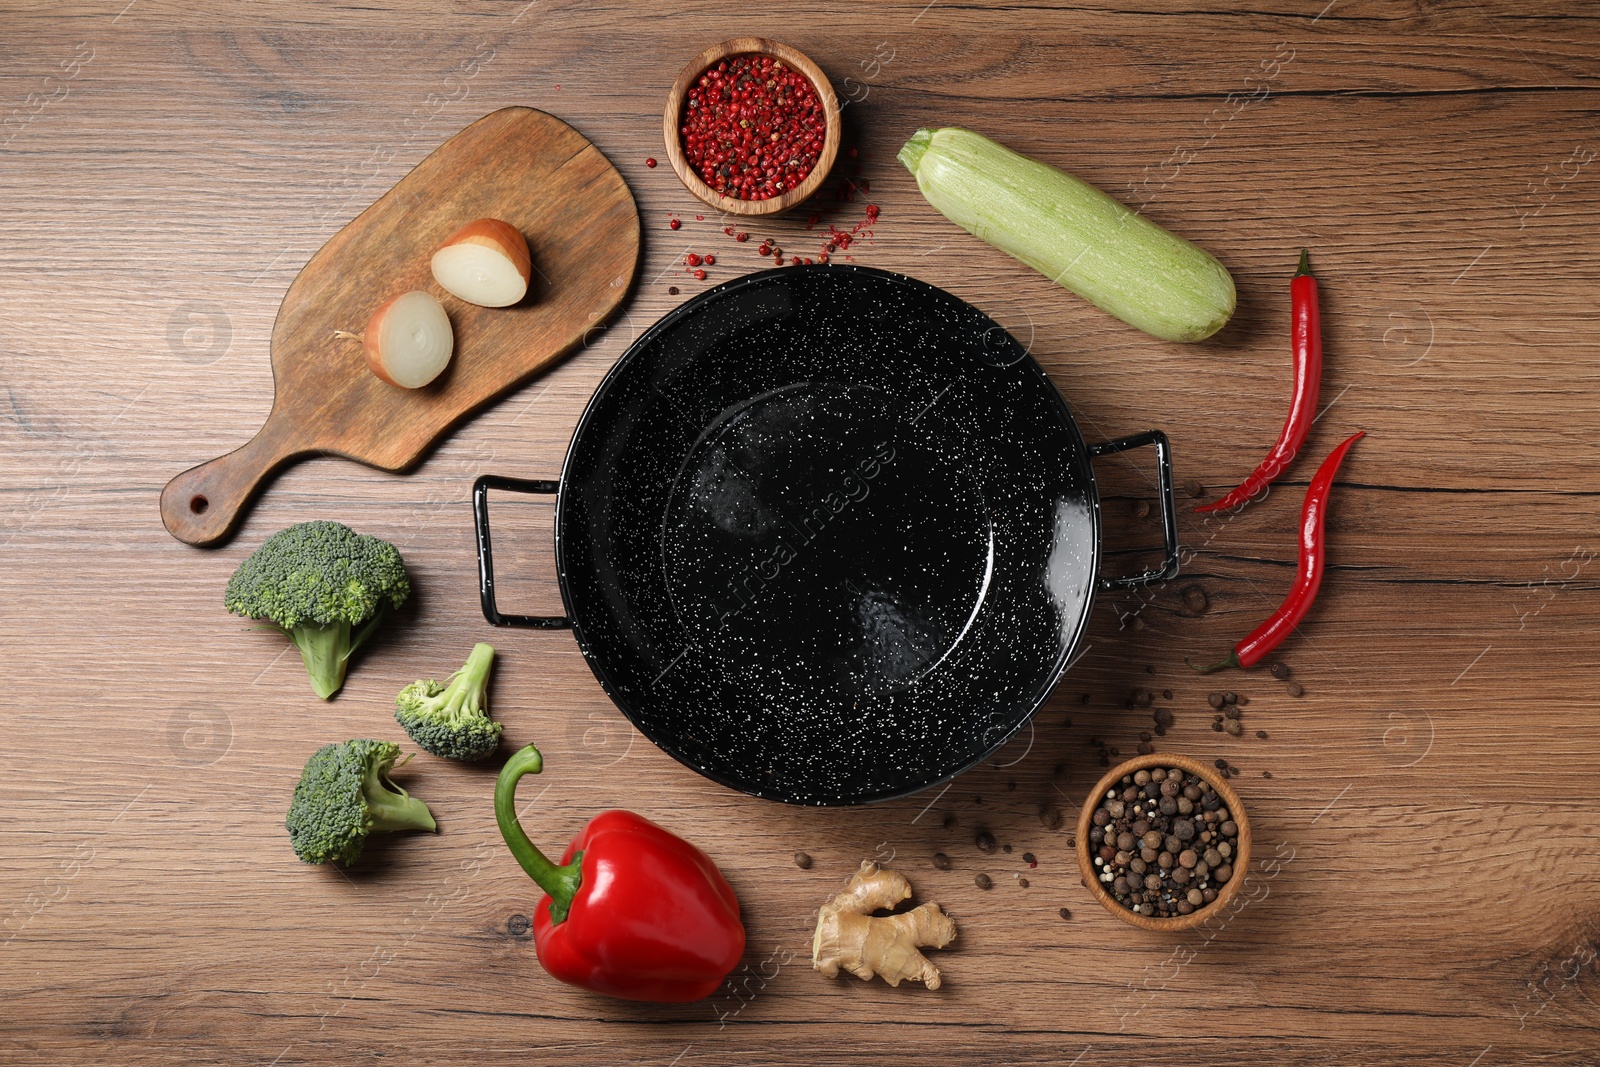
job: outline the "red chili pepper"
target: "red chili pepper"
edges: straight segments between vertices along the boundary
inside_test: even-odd
[[[542,756],[532,744],[513,755],[500,772],[495,791],[495,816],[512,855],[546,893],[535,909],[533,928],[539,962],[559,981],[619,998],[660,1002],[688,1002],[713,994],[744,954],[745,936],[736,895],[710,859],[696,847],[636,814],[612,809],[595,816],[565,850],[560,867],[552,863],[530,842],[517,820],[514,803],[516,784],[523,775],[542,771]]]
[[[1309,485],[1302,510],[1298,570],[1296,581],[1277,611],[1239,643],[1224,661],[1196,670],[1206,674],[1230,667],[1247,668],[1259,662],[1283,641],[1307,614],[1319,590],[1325,565],[1324,544],[1324,523],[1327,501],[1335,475],[1343,459],[1355,442],[1365,435],[1363,430],[1353,435],[1338,446],[1320,466]]]
[[[1298,270],[1291,280],[1291,320],[1294,373],[1293,393],[1289,412],[1278,441],[1255,471],[1236,488],[1216,501],[1196,508],[1196,512],[1213,512],[1232,508],[1245,503],[1273,481],[1294,459],[1305,439],[1316,416],[1322,369],[1322,350],[1317,281],[1310,271],[1308,251],[1303,249]]]

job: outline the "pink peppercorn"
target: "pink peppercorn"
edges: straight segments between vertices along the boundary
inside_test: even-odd
[[[711,189],[736,199],[767,200],[799,185],[816,166],[824,146],[827,116],[813,84],[804,75],[771,56],[751,53],[733,56],[704,71],[688,89],[680,129],[681,141],[688,164]]]

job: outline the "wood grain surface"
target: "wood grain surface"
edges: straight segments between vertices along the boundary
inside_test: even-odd
[[[574,0],[179,5],[168,0],[0,4],[0,625],[6,741],[0,767],[0,1063],[334,1064],[347,1062],[593,1064],[1592,1064],[1600,1059],[1597,641],[1600,624],[1594,229],[1600,202],[1600,21],[1590,6],[1541,0],[1293,0],[1283,5],[1126,0],[1113,4],[851,3],[578,3]],[[1332,563],[1319,605],[1281,653],[1304,697],[1263,673],[1197,680],[1182,657],[1215,656],[1274,607],[1292,573],[1295,518],[1312,459],[1296,464],[1268,499],[1230,519],[1184,515],[1181,577],[1098,605],[1086,655],[1012,747],[943,790],[864,810],[797,810],[739,796],[697,778],[638,736],[607,701],[566,632],[491,631],[478,612],[468,497],[476,474],[553,477],[588,394],[635,334],[700,289],[758,267],[760,238],[805,257],[863,220],[867,200],[883,213],[847,254],[942,285],[988,311],[1032,347],[1094,441],[1157,426],[1172,436],[1178,478],[1217,494],[1247,473],[1276,434],[1288,396],[1287,280],[1305,244],[1323,285],[1327,369],[1310,458],[1364,428],[1332,499]],[[311,253],[442,141],[478,116],[507,105],[535,106],[568,121],[617,163],[638,200],[647,248],[631,303],[573,358],[471,421],[403,477],[327,457],[287,469],[224,549],[190,549],[162,530],[157,495],[175,469],[234,447],[266,418],[273,393],[268,341],[282,294]],[[410,679],[453,669],[477,639],[502,649],[493,702],[511,743],[539,742],[549,770],[521,791],[529,832],[556,848],[601,807],[630,807],[696,840],[722,867],[745,903],[750,954],[725,991],[705,1003],[660,1008],[604,1000],[551,982],[523,929],[536,895],[494,830],[490,769],[414,759],[401,781],[434,807],[442,833],[387,840],[349,872],[300,866],[281,824],[302,761],[329,739],[393,735],[391,695]],[[908,133],[922,125],[965,124],[1092,181],[1219,256],[1239,283],[1237,319],[1207,344],[1167,345],[1138,334],[965,235],[928,208],[893,155]],[[1229,920],[1173,938],[1136,931],[1100,909],[1080,883],[1067,835],[1102,759],[1132,753],[1157,706],[1176,717],[1156,748],[1234,764],[1256,840],[1250,883]],[[789,41],[822,64],[845,104],[845,152],[822,200],[733,240],[662,165],[661,101],[686,58],[738,32]],[[313,697],[288,642],[224,613],[220,593],[234,566],[274,529],[309,518],[339,519],[401,547],[418,591],[326,705]],[[958,922],[938,991],[821,978],[808,963],[813,911],[869,856],[891,863]],[[497,562],[506,611],[554,608],[548,504],[496,499]],[[1154,476],[1139,455],[1101,465],[1115,566],[1142,567],[1159,531],[1136,511]],[[1242,738],[1212,731],[1207,692],[1225,685],[1248,697]],[[684,274],[687,250],[718,256],[704,283]]]

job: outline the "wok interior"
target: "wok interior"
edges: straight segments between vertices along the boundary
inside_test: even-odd
[[[597,674],[627,715],[657,744],[711,778],[754,794],[797,803],[852,803],[912,792],[968,767],[1011,737],[1048,693],[1080,635],[1092,599],[1098,536],[1093,484],[1081,438],[1056,392],[1014,340],[969,305],[917,281],[861,268],[819,266],[754,275],[685,306],[638,342],[598,392],[569,454],[558,523],[563,580],[581,645]]]

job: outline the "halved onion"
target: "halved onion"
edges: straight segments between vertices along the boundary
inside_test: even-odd
[[[453,351],[453,330],[447,314],[438,299],[429,293],[418,290],[398,295],[381,306],[369,320],[363,339],[365,358],[373,373],[390,384],[410,389],[420,388],[432,382],[448,365]]]
[[[460,299],[485,307],[505,307],[517,303],[526,295],[531,272],[531,259],[526,239],[520,231],[502,220],[483,217],[457,230],[434,254],[431,263],[433,276],[440,286]]]

